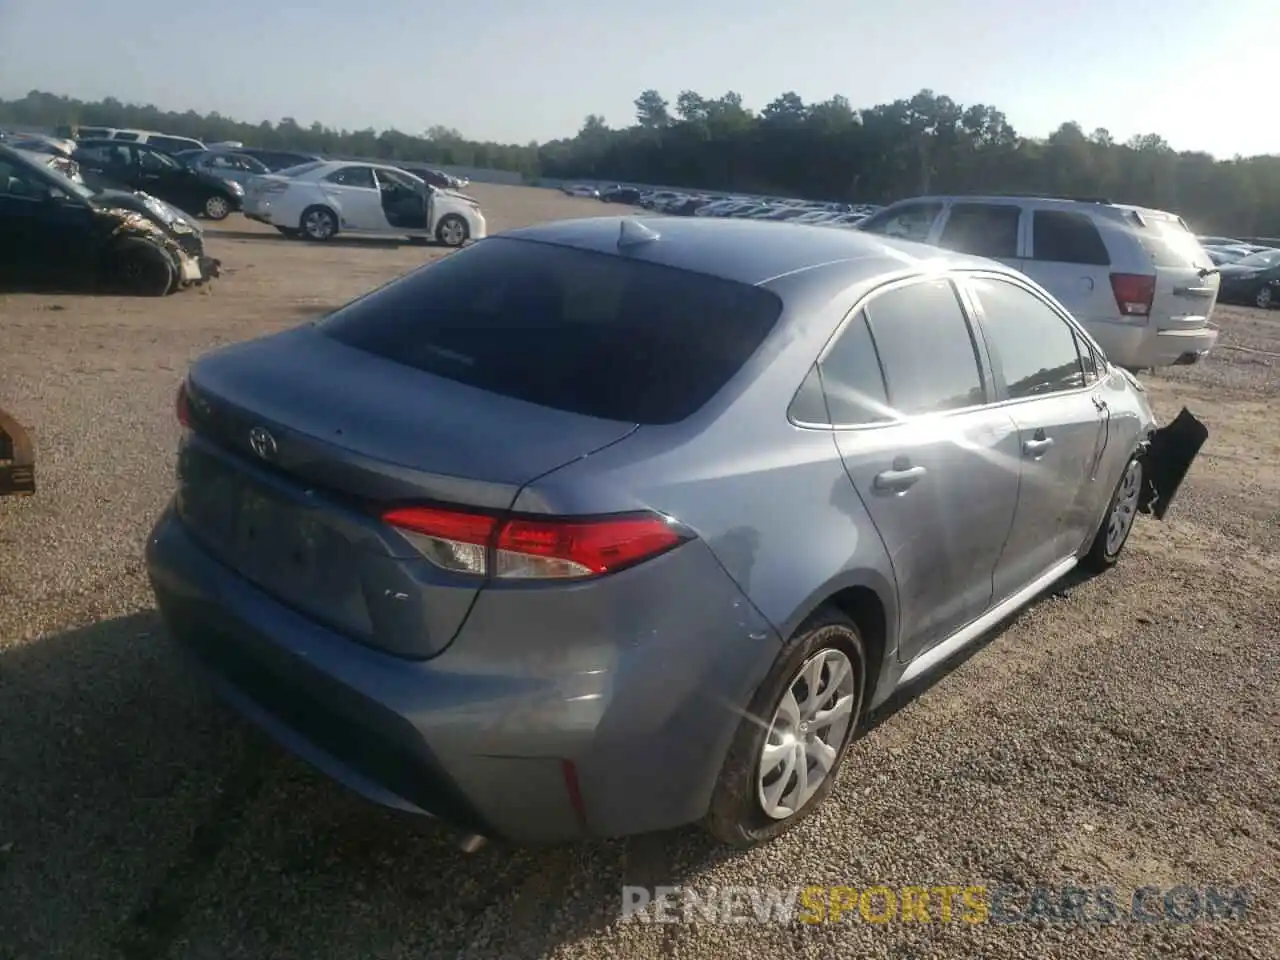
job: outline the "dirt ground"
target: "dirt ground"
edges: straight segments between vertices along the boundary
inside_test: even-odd
[[[145,535],[172,490],[175,389],[189,362],[212,346],[296,324],[437,255],[436,248],[366,242],[294,243],[237,217],[210,229],[210,251],[224,261],[225,276],[210,289],[156,301],[38,295],[0,295],[0,402],[35,433],[40,493],[29,501],[0,503],[0,958],[166,958],[707,957],[1150,957],[1280,957],[1280,737],[1280,315],[1220,306],[1221,345],[1203,366],[1145,378],[1163,418],[1187,404],[1212,434],[1167,522],[1142,521],[1116,570],[1048,597],[916,695],[890,706],[853,747],[840,782],[822,812],[774,845],[741,855],[714,851],[697,830],[547,850],[512,850],[494,844],[469,857],[455,850],[452,834],[371,806],[282,752],[220,705],[174,658],[154,611],[141,560]],[[1250,912],[1240,921],[1098,925],[919,923],[804,925],[642,924],[618,920],[623,884],[697,886],[1072,884],[1129,891],[1142,886],[1247,887]],[[529,189],[474,185],[494,231],[551,218],[608,213],[598,202]]]

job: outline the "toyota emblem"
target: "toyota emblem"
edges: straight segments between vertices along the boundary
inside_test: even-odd
[[[249,445],[253,452],[260,458],[264,460],[273,460],[277,453],[277,443],[274,437],[268,430],[260,426],[252,428],[249,434]]]

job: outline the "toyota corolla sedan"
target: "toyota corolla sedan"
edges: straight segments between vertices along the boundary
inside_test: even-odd
[[[820,806],[866,713],[955,654],[1076,567],[1099,572],[1117,561],[1140,511],[1162,516],[1206,435],[1187,411],[1159,430],[1139,381],[1110,364],[1084,329],[1041,287],[997,263],[861,233],[747,220],[599,218],[511,230],[402,277],[314,323],[212,352],[193,365],[176,399],[182,434],[176,495],[148,541],[149,574],[170,635],[204,667],[225,696],[291,750],[378,803],[451,821],[469,834],[527,843],[653,831],[699,821],[724,842],[745,846],[775,837]]]

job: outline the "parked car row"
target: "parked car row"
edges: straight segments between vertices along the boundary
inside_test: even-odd
[[[1280,249],[1250,243],[1226,237],[1203,236],[1198,238],[1218,269],[1221,278],[1219,298],[1225,302],[1251,305],[1267,310],[1280,301]]]
[[[741,219],[785,221],[821,226],[849,228],[878,209],[876,205],[722,194],[690,193],[672,190],[647,190],[619,184],[601,189],[585,184],[563,186],[562,191],[571,196],[593,197],[609,203],[625,203],[667,215],[734,218]]]

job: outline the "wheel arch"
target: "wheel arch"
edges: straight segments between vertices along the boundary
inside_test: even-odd
[[[842,572],[806,598],[779,629],[780,636],[791,638],[817,610],[824,606],[835,608],[854,621],[862,638],[867,659],[867,688],[864,692],[864,703],[868,705],[877,702],[877,694],[895,662],[898,632],[898,615],[895,585],[881,573],[872,569],[859,568]]]

